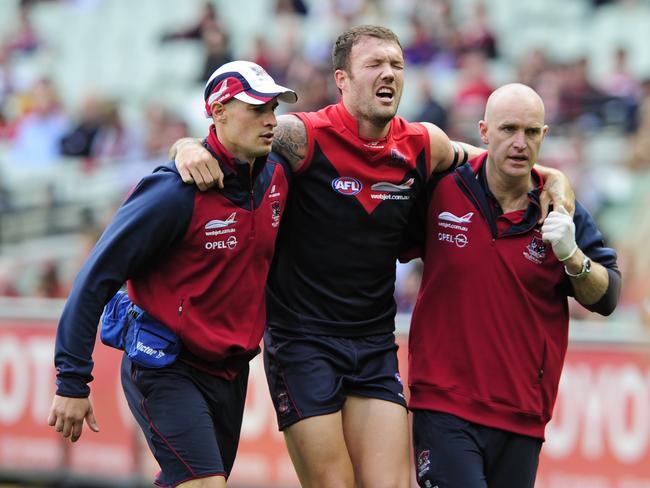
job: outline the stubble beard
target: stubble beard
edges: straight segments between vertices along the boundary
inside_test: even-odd
[[[367,115],[369,122],[376,127],[382,128],[389,124],[393,119],[396,115],[397,109],[397,105],[394,107],[387,108],[382,107],[378,109],[373,106]]]

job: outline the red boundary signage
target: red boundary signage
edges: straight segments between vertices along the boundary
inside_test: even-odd
[[[120,478],[149,480],[158,468],[142,442],[123,396],[119,379],[120,353],[100,344],[96,346],[92,399],[101,432],[95,435],[85,426],[83,438],[74,445],[63,441],[46,423],[54,388],[52,357],[56,322],[48,319],[32,320],[2,318],[0,325],[0,471],[30,478],[39,473],[44,477],[55,476],[64,470],[74,475],[114,481],[118,472]],[[537,488],[650,488],[650,348],[578,343],[573,342],[568,353],[553,420],[547,429],[547,441],[543,446]],[[252,361],[247,404],[238,456],[229,484],[233,486],[295,487],[299,486],[280,433],[276,429],[275,418],[265,381],[261,357]],[[400,364],[406,366],[406,339],[400,335]],[[407,371],[402,370],[402,377],[407,379]]]

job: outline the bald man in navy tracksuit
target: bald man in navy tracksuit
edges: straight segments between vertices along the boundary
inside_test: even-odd
[[[615,309],[620,291],[620,279],[615,252],[604,244],[603,237],[585,208],[577,202],[573,218],[562,207],[552,210],[541,227],[539,197],[544,182],[533,167],[548,126],[544,125],[544,106],[539,96],[526,85],[510,84],[495,91],[489,99],[479,133],[489,151],[441,178],[430,193],[427,210],[423,278],[409,333],[409,407],[413,412],[413,438],[418,485],[429,488],[533,488],[545,427],[551,418],[568,341],[568,296],[573,296],[587,309],[607,316]]]

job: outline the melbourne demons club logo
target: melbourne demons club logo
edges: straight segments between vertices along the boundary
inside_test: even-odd
[[[544,260],[546,256],[546,245],[541,238],[537,229],[531,241],[523,252],[523,255],[529,260],[537,264],[541,264]]]
[[[289,400],[288,393],[285,391],[281,391],[277,396],[277,406],[279,414],[287,414],[291,410],[291,406]]]
[[[429,471],[431,463],[430,455],[430,451],[428,449],[422,451],[418,453],[417,458],[417,477],[420,479]]]
[[[272,223],[272,227],[277,227],[279,225],[281,216],[281,209],[280,202],[278,201],[273,201],[272,203],[271,201]]]
[[[331,185],[333,189],[337,192],[344,195],[350,196],[358,194],[362,188],[362,184],[358,179],[351,177],[346,176],[342,176],[333,180]]]

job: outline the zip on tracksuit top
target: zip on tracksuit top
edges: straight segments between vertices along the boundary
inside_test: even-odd
[[[108,225],[77,277],[60,319],[55,345],[55,364],[57,371],[57,394],[70,397],[88,396],[93,364],[91,356],[95,342],[98,322],[105,304],[127,280],[129,298],[150,315],[176,333],[183,342],[182,360],[217,376],[235,378],[239,369],[236,365],[251,358],[257,353],[266,318],[264,289],[275,246],[276,236],[287,196],[290,171],[288,164],[276,153],[255,161],[251,178],[249,164],[235,159],[219,142],[214,134],[204,145],[219,161],[225,176],[223,190],[198,191],[195,186],[183,183],[173,163],[159,167],[150,175],[142,179]]]
[[[537,223],[540,213],[538,196],[542,185],[530,193],[527,209],[501,214],[489,192],[485,172],[486,153],[440,178],[430,197],[427,216],[423,279],[412,320],[409,337],[409,366],[410,408],[446,412],[475,423],[516,433],[543,439],[545,426],[551,417],[568,342],[569,318],[567,296],[573,294],[570,282],[550,246],[542,241],[540,227]],[[604,245],[602,236],[586,209],[576,201],[575,223],[577,244],[586,255],[607,268],[610,280],[608,290],[598,303],[585,308],[604,314],[612,313],[618,299],[620,283],[615,252]],[[541,177],[533,170],[533,177],[540,183]]]

